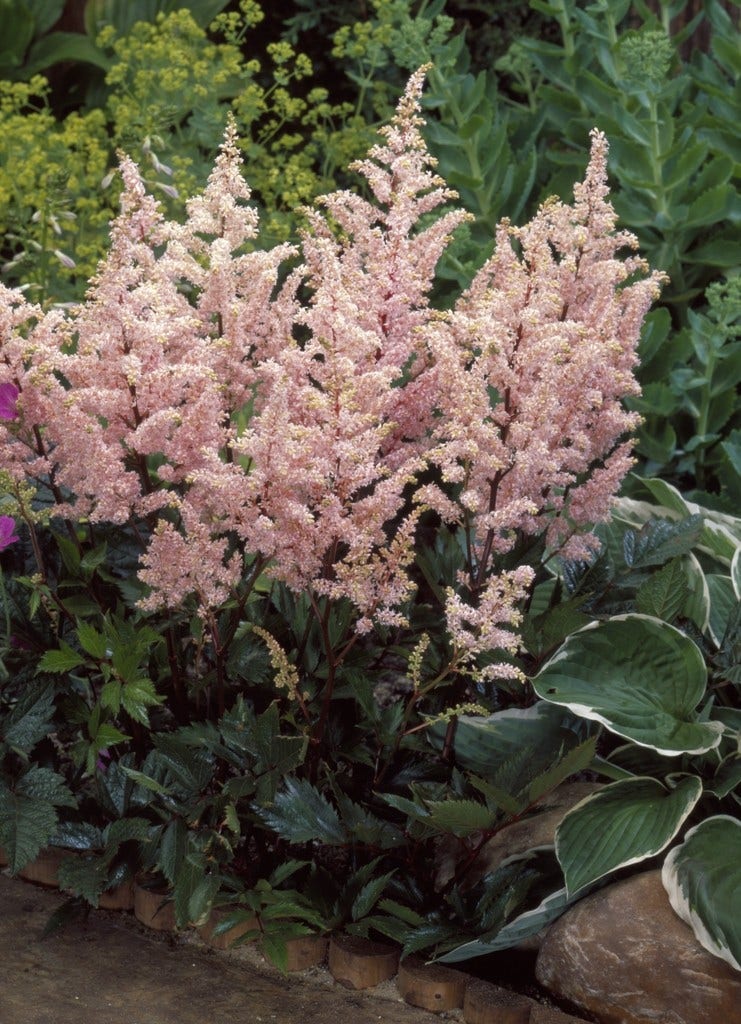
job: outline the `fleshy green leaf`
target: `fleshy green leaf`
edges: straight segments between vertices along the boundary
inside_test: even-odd
[[[741,971],[741,822],[729,816],[716,816],[703,821],[688,832],[683,843],[669,853],[662,868],[662,881],[674,910],[693,930],[698,940],[705,948]]]
[[[670,843],[703,793],[701,780],[694,776],[682,777],[674,789],[668,790],[658,781],[652,778],[638,777],[614,782],[582,801],[565,815],[556,831],[556,853],[563,870],[570,896],[608,874],[656,855]]]
[[[719,722],[699,722],[696,708],[705,693],[707,673],[703,655],[695,644],[677,629],[657,619],[640,615],[624,615],[593,624],[571,635],[532,681],[536,693],[544,700],[568,707],[576,714],[601,722],[614,733],[668,755],[706,752],[719,744],[723,729]]]

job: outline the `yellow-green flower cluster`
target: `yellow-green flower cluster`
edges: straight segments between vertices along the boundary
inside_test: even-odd
[[[104,111],[73,112],[62,121],[56,121],[47,103],[48,83],[39,75],[27,83],[0,82],[0,229],[12,258],[3,266],[6,274],[22,276],[25,283],[32,285],[37,298],[66,297],[71,282],[78,277],[87,278],[93,274],[104,244],[108,222],[113,214],[115,197],[100,195],[100,183],[110,162],[110,148]]]

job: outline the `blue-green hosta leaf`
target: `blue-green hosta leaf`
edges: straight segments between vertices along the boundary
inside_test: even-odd
[[[691,640],[671,625],[648,616],[630,614],[591,624],[571,635],[532,681],[536,694],[544,700],[568,707],[574,714],[603,723],[612,732],[666,755],[706,752],[719,744],[723,728],[719,722],[700,722],[695,710],[706,689],[707,672],[702,653]]]
[[[707,580],[710,596],[710,607],[709,632],[715,644],[720,646],[733,610],[737,607],[738,602],[731,577],[717,574],[707,574]]]
[[[657,780],[645,777],[626,779],[609,784],[595,794],[586,798],[565,815],[556,831],[556,854],[563,870],[570,897],[609,873],[656,855],[670,843],[703,793],[701,780],[694,775],[681,778],[674,789],[668,790]]]
[[[706,783],[705,789],[720,799],[724,798],[741,785],[741,752],[734,752],[724,759],[718,767],[714,777],[710,782]]]
[[[682,609],[682,614],[695,623],[700,631],[704,633],[708,627],[710,616],[710,595],[706,577],[698,558],[691,552],[681,560],[687,581],[688,591],[686,600]]]
[[[729,816],[722,815],[706,819],[688,832],[683,843],[669,853],[662,868],[662,881],[674,910],[693,930],[698,940],[705,948],[741,971],[741,822]]]
[[[525,748],[536,749],[546,765],[551,765],[557,756],[584,742],[592,731],[566,711],[553,707],[554,702],[540,702],[526,709],[512,708],[483,717],[461,715],[458,719],[454,747],[456,761],[466,769],[475,772],[489,781],[515,756]],[[448,724],[443,722],[432,725],[428,731],[429,740],[436,749],[442,749]]]

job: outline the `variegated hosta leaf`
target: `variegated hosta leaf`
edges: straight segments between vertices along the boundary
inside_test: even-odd
[[[672,850],[666,859],[662,871],[662,881],[674,910],[693,930],[699,942],[709,951],[741,971],[741,822],[729,816],[722,815],[706,819],[688,832],[683,843]]]
[[[696,709],[706,690],[707,672],[702,653],[692,640],[671,625],[649,616],[629,614],[593,623],[570,636],[532,681],[536,693],[544,700],[567,707],[575,714],[603,723],[612,732],[669,756],[685,753],[703,753],[719,745],[723,727],[718,721],[700,721]]]
[[[581,802],[565,815],[556,832],[556,854],[563,870],[569,896],[573,895],[606,875],[655,855],[668,846],[702,795],[702,781],[695,776],[683,776],[673,790],[669,790],[654,778],[638,777],[614,782]]]

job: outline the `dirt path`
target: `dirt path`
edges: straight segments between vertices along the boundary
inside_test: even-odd
[[[271,1024],[433,1024],[442,1017],[420,1011],[394,999],[347,991],[328,982],[326,972],[285,978],[269,967],[208,950],[190,941],[159,937],[140,928],[130,915],[93,912],[85,923],[77,922],[43,941],[39,938],[51,912],[63,901],[61,895],[0,874],[0,1024]],[[441,1018],[462,1020],[458,1012]]]

